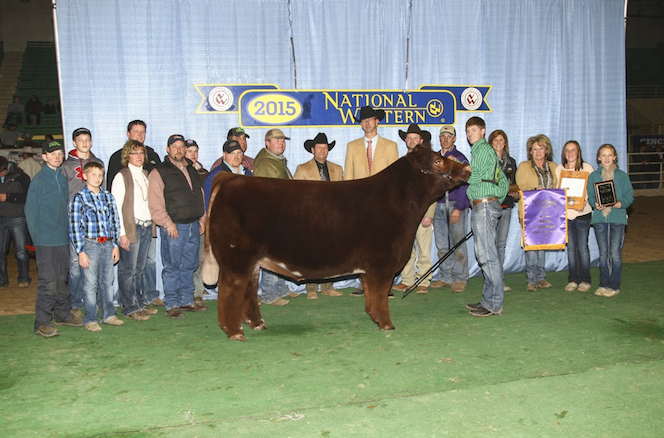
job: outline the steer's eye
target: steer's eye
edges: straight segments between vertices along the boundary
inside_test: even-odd
[[[434,164],[436,165],[440,165],[441,161],[440,160],[436,160]]]

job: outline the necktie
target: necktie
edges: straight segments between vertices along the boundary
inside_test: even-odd
[[[319,172],[321,180],[322,181],[327,181],[327,179],[325,175],[324,167],[323,166],[319,166]]]
[[[369,173],[371,174],[372,168],[372,154],[373,156],[372,149],[372,140],[368,140],[367,153],[367,157]]]

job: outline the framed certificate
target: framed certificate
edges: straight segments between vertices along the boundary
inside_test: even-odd
[[[617,203],[615,188],[613,180],[609,180],[595,183],[594,186],[597,202],[601,206],[608,207],[613,205]]]
[[[584,207],[586,198],[586,194],[589,172],[583,171],[562,170],[559,183],[559,188],[567,189],[567,208],[581,211]]]

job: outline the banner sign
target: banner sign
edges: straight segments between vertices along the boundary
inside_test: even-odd
[[[484,99],[492,87],[486,86],[449,86],[427,85],[425,89],[410,91],[386,90],[281,90],[273,85],[222,85],[207,84],[194,86],[203,99],[196,110],[196,114],[215,113],[239,113],[239,126],[247,128],[270,128],[275,126],[292,128],[303,127],[327,127],[356,126],[360,108],[366,105],[386,111],[386,116],[380,123],[384,126],[401,126],[409,124],[435,125],[454,124],[456,120],[456,111],[491,111]]]
[[[567,242],[567,227],[566,208],[567,202],[565,189],[547,189],[541,190],[521,191],[521,201],[520,206],[523,219],[522,223],[523,245],[525,250],[541,250],[564,249]]]
[[[643,143],[647,145],[650,150],[654,150],[655,147],[660,146],[664,147],[664,135],[632,135],[631,138],[632,145],[632,149],[635,153],[639,151],[639,146]]]

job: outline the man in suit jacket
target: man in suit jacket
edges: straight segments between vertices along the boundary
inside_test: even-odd
[[[304,144],[304,149],[313,154],[314,158],[306,163],[297,166],[293,179],[298,180],[323,181],[341,181],[343,177],[343,171],[340,165],[327,161],[328,152],[335,146],[336,141],[329,143],[327,137],[324,133],[320,133],[312,140],[306,140]],[[333,283],[320,283],[321,294],[331,296],[339,296],[344,295],[340,292],[336,291],[333,287]],[[316,283],[306,283],[307,299],[318,299],[317,293],[320,285]]]
[[[385,111],[381,109],[374,109],[368,105],[360,109],[360,117],[355,119],[359,122],[365,135],[361,138],[352,141],[347,144],[347,148],[344,171],[344,180],[353,180],[368,177],[382,171],[398,159],[398,149],[396,143],[378,136],[377,129],[380,122],[385,116]],[[352,292],[350,296],[364,296],[362,284],[359,290]],[[389,296],[394,297],[391,290]]]
[[[380,122],[385,116],[385,111],[381,109],[376,110],[369,106],[361,107],[360,113],[360,117],[356,119],[360,124],[365,134],[364,137],[354,140],[348,143],[344,170],[344,180],[353,180],[368,177],[377,173],[383,170],[398,159],[398,152],[397,143],[378,136],[377,129]],[[371,162],[368,161],[371,155]]]

